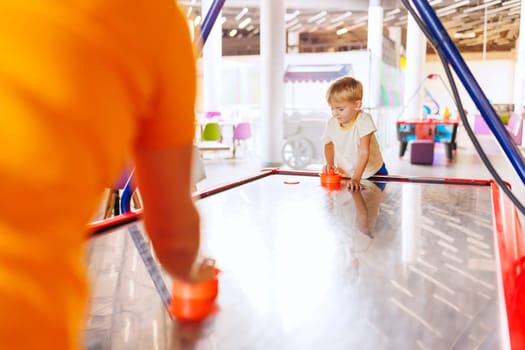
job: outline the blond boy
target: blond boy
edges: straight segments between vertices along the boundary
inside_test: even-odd
[[[384,175],[388,174],[375,133],[377,129],[370,114],[362,111],[363,85],[357,80],[349,76],[336,79],[328,88],[326,98],[332,112],[332,116],[328,121],[322,139],[324,146],[325,164],[323,168],[324,173],[336,169],[342,176],[349,177],[348,186],[349,190],[359,190],[363,187],[360,182],[362,178],[368,178],[374,175]]]

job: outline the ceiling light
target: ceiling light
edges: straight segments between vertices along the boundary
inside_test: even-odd
[[[318,19],[315,23],[319,25],[320,24],[326,21],[327,20],[326,17],[325,17]]]
[[[355,20],[355,22],[356,24],[361,23],[363,23],[367,21],[368,19],[368,15],[364,15],[366,16],[363,16]]]
[[[502,4],[502,6],[489,10],[487,10],[487,15],[497,13],[506,9],[509,9],[515,7],[520,7],[521,4],[518,2],[510,2],[510,1]]]
[[[348,28],[346,27],[342,28],[341,28],[336,31],[336,35],[342,35],[348,32]]]
[[[243,29],[245,27],[249,24],[250,24],[252,20],[251,17],[248,17],[245,19],[240,23],[239,23],[238,27],[239,29]]]
[[[452,8],[454,9],[449,9],[441,12],[437,15],[441,16],[446,16],[457,12],[457,9]]]
[[[287,24],[286,23],[286,27],[290,27],[295,25],[299,23],[299,20],[297,19],[295,19],[293,20]]]
[[[194,25],[197,26],[200,24],[201,20],[201,16],[196,16],[194,20]]]
[[[221,25],[225,23],[227,19],[225,16],[222,16],[221,19]]]
[[[496,0],[494,1],[486,2],[486,3],[476,6],[465,9],[463,12],[467,13],[475,11],[481,9],[487,8],[487,7],[501,3],[501,0]]]
[[[248,11],[248,9],[247,8],[243,8],[235,18],[236,21],[237,19],[237,21],[241,19]]]
[[[389,16],[399,13],[401,10],[398,8],[395,9],[390,11],[385,14],[387,16]]]
[[[325,16],[326,16],[327,12],[325,11],[323,11],[307,19],[308,22],[311,23],[316,21]]]
[[[289,27],[289,31],[293,32],[296,31],[302,27],[304,26],[300,23],[298,23],[298,24],[290,28]]]
[[[334,23],[326,27],[327,30],[329,30],[333,29],[342,25],[344,25],[344,22],[342,21],[338,21],[340,22]]]
[[[457,32],[454,34],[454,38],[459,39],[471,39],[476,37],[476,33],[474,32]]]
[[[395,15],[391,15],[389,16],[384,17],[383,22],[387,22],[396,18],[398,17]]]
[[[292,20],[296,18],[300,13],[301,12],[297,10],[292,13],[286,13],[285,16],[285,21],[287,22]]]
[[[465,17],[468,17],[468,14],[466,13],[461,13],[456,15],[455,14],[454,19],[459,20],[457,19],[461,19]],[[471,22],[468,22],[468,24],[471,24]],[[465,12],[464,10],[463,12]]]
[[[228,35],[231,37],[233,37],[238,33],[237,29],[232,29],[229,33]]]
[[[364,22],[361,23],[355,24],[351,26],[347,27],[348,31],[351,31],[355,29],[363,26],[367,24]]]
[[[190,17],[190,16],[192,12],[192,8],[193,9],[190,5],[190,8],[189,6],[186,14],[186,17]]]
[[[342,15],[338,16],[330,21],[332,23],[334,23],[342,20],[352,15],[352,12],[350,11],[343,13]]]
[[[453,13],[448,11],[458,8],[462,6],[467,5],[470,3],[470,0],[462,0],[460,1],[455,3],[451,5],[443,7],[437,10],[436,9],[436,14],[439,15],[445,15],[446,12],[448,14]]]

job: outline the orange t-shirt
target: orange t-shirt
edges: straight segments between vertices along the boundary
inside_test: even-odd
[[[1,149],[0,156],[0,227],[0,349],[77,349],[83,344],[80,338],[86,312],[87,288],[83,251],[86,235],[86,225],[100,202],[102,190],[114,183],[134,147],[149,147],[154,148],[191,143],[194,135],[194,110],[196,83],[195,60],[186,21],[173,0],[130,1],[126,0],[0,0],[0,126]]]

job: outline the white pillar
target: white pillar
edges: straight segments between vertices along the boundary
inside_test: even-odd
[[[368,98],[368,103],[364,103],[365,107],[373,108],[373,114],[377,119],[377,109],[379,105],[381,90],[381,79],[380,74],[381,70],[383,39],[383,9],[377,0],[371,0],[368,12],[368,32],[367,45],[371,56],[370,63],[370,77],[368,93],[367,92],[368,97],[365,96],[365,101]]]
[[[514,86],[514,95],[513,99],[514,103],[514,111],[519,114],[523,113],[523,108],[524,100],[523,96],[525,85],[525,69],[523,66],[525,63],[525,20],[521,20],[520,22],[519,37],[517,43],[517,56],[515,77]],[[519,18],[525,19],[525,4],[525,0],[522,0],[521,13],[521,17]]]
[[[284,79],[285,37],[286,33],[285,28],[285,8],[283,0],[275,1],[261,1],[260,14],[260,26],[261,30],[260,39],[261,77],[262,155],[262,160],[265,166],[278,166],[283,163],[281,152],[283,140],[284,90]]]
[[[221,67],[222,53],[222,34],[221,15],[219,15],[216,20],[210,33],[205,43],[202,51],[203,87],[203,111],[219,111],[222,106],[221,100],[222,71]],[[213,0],[202,0],[201,7],[202,19],[203,21],[209,10]]]
[[[392,26],[388,28],[389,37],[395,44],[396,66],[397,67],[399,67],[399,61],[402,51],[402,28],[399,26]]]
[[[405,75],[404,104],[405,108],[404,113],[399,119],[409,119],[420,118],[422,115],[423,96],[422,91],[417,91],[419,85],[425,77],[424,70],[424,66],[426,55],[426,39],[411,14],[408,15],[407,34],[406,62]]]

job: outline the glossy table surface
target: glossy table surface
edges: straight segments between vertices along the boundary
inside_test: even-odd
[[[90,315],[86,327],[86,344],[88,349],[431,349],[507,349],[506,321],[498,279],[489,186],[462,184],[387,182],[383,191],[370,181],[362,193],[352,193],[346,190],[329,191],[321,186],[318,177],[283,175],[271,175],[198,200],[197,204],[202,217],[202,255],[215,258],[221,271],[217,313],[200,323],[184,323],[172,320],[167,313],[125,228],[92,240],[88,255],[88,262],[93,281]],[[134,225],[143,230],[140,222]]]

